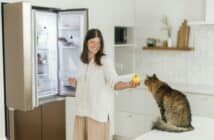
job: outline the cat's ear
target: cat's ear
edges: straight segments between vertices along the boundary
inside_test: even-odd
[[[152,77],[154,78],[152,79],[158,80],[158,79],[155,73],[154,73]]]

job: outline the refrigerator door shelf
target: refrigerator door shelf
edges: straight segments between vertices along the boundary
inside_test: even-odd
[[[65,100],[66,99],[62,96],[55,95],[53,96],[43,97],[38,99],[39,101],[38,100],[39,104],[40,105],[46,104],[52,102]]]
[[[56,96],[57,95],[57,91],[53,91],[50,89],[48,90],[44,91],[46,90],[42,91],[39,91],[38,97],[39,99],[44,98],[46,98],[52,96]],[[55,93],[55,94],[54,95],[54,93]]]
[[[38,82],[37,91],[38,89],[38,95],[40,92],[47,91],[54,91],[52,92],[57,91],[57,89],[56,85],[53,85],[57,82],[50,80],[52,79],[48,79],[44,78],[45,79],[39,79]]]
[[[34,31],[36,35],[35,42],[36,42],[34,48],[36,50],[37,54],[37,98],[41,99],[42,98],[48,99],[48,97],[52,98],[52,96],[54,96],[58,94],[58,60],[57,37],[57,14],[49,11],[45,11],[33,10],[34,14],[34,21],[35,29]]]
[[[38,70],[37,74],[38,72],[38,76],[42,75],[45,76],[43,75],[48,75],[48,64],[38,64]],[[40,77],[39,76],[39,78],[40,78]]]
[[[62,10],[58,12],[58,38],[59,58],[60,79],[60,95],[65,96],[75,96],[75,94],[76,88],[69,85],[68,83],[68,79],[72,77],[73,78],[77,77],[79,64],[80,62],[80,56],[82,49],[84,37],[85,33],[86,34],[88,26],[87,20],[87,10],[85,9],[78,9],[74,10]]]

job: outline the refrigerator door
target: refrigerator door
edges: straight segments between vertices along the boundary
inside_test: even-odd
[[[34,73],[32,67],[33,66],[31,36],[31,7],[30,3],[25,2],[19,3],[5,4],[3,7],[3,27],[4,32],[3,37],[4,45],[4,62],[5,70],[6,102],[8,107],[24,111],[29,110],[33,108],[35,104],[34,100],[35,96],[34,87],[34,80],[33,82]]]
[[[33,10],[34,19],[33,23],[34,27],[34,43],[35,57],[36,65],[35,69],[36,75],[36,87],[37,97],[39,102],[44,99],[46,99],[57,95],[58,93],[58,63],[57,32],[57,15],[55,12],[51,12],[42,10],[37,10]]]
[[[60,81],[59,85],[60,89],[60,95],[67,96],[75,96],[75,87],[69,85],[68,80],[70,78],[77,78],[78,74],[78,68],[80,61],[80,54],[82,50],[83,43],[84,37],[88,28],[88,18],[87,9],[78,9],[74,10],[70,10],[60,11],[58,14],[58,40],[59,60],[59,75]]]

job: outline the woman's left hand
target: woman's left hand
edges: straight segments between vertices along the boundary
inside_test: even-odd
[[[71,86],[76,87],[77,83],[77,82],[76,78],[70,77],[69,79],[68,77],[68,82]]]

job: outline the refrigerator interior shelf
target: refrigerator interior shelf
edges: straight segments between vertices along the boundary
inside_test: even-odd
[[[74,49],[78,47],[74,46],[71,46],[69,47],[61,47],[59,48],[66,49]]]
[[[41,51],[48,51],[48,48],[42,47],[38,47],[38,50]]]
[[[59,27],[59,30],[77,30],[77,31],[81,29],[77,26],[78,27]]]
[[[42,74],[38,73],[38,76],[41,77],[47,77],[49,75],[47,74]]]

